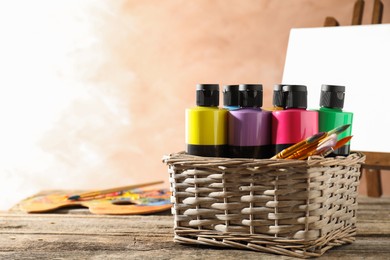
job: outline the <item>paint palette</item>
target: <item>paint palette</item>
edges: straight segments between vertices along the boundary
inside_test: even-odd
[[[121,195],[89,200],[76,200],[72,201],[67,199],[70,194],[74,194],[74,192],[64,191],[55,191],[44,194],[38,194],[19,203],[19,208],[24,211],[30,213],[41,213],[53,211],[57,209],[71,207],[71,208],[80,207],[87,207],[91,213],[96,214],[121,215],[150,214],[165,211],[171,209],[170,195],[171,195],[169,191],[164,189],[144,190],[146,189],[134,189],[125,192]]]

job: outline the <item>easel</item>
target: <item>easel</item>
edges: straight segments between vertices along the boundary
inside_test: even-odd
[[[367,185],[367,195],[371,197],[380,197],[382,194],[381,170],[390,170],[390,153],[374,152],[370,152],[360,151],[366,155],[366,161],[362,169],[362,173],[364,173],[366,177]],[[364,4],[364,0],[357,0],[354,5],[352,21],[352,25],[361,25],[363,16]],[[383,10],[383,3],[379,0],[375,0],[374,5],[371,24],[381,24],[382,20]],[[339,26],[339,22],[333,17],[326,17],[324,24],[325,27],[332,26]]]

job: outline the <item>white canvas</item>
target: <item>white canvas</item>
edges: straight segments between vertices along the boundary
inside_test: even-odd
[[[390,152],[390,108],[390,24],[377,25],[349,26],[314,28],[292,29],[290,34],[282,83],[287,84],[302,84],[308,86],[308,109],[315,109],[319,107],[320,90],[322,84],[344,85],[346,89],[344,107],[343,111],[354,112],[351,147],[352,150],[381,152]]]

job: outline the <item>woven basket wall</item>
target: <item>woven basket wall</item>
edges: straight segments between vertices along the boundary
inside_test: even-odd
[[[174,241],[179,243],[208,245],[251,250],[305,258],[319,256],[332,247],[353,242],[356,231],[357,189],[359,184],[360,168],[365,159],[364,154],[354,153],[346,157],[328,158],[312,157],[308,160],[234,159],[191,156],[183,153],[176,153],[165,158],[170,176],[174,221]]]

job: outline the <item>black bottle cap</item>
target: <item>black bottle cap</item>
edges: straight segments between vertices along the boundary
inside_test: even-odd
[[[263,102],[263,89],[262,84],[241,84],[239,85],[240,105],[242,107],[261,107]]]
[[[303,85],[283,85],[283,98],[285,105],[285,109],[292,108],[302,108],[306,109],[307,107],[307,87]]]
[[[239,106],[239,85],[225,85],[223,89],[223,93],[224,105],[227,106]]]
[[[211,107],[218,106],[219,104],[219,85],[217,84],[197,84],[196,89],[196,105],[199,106],[204,106]]]
[[[282,92],[283,85],[281,84],[275,84],[273,90],[273,105],[276,107],[284,107],[283,96],[283,90]]]
[[[331,85],[322,85],[321,88],[320,103],[320,107],[334,108],[338,108],[342,109],[344,105],[345,90],[345,86]]]

